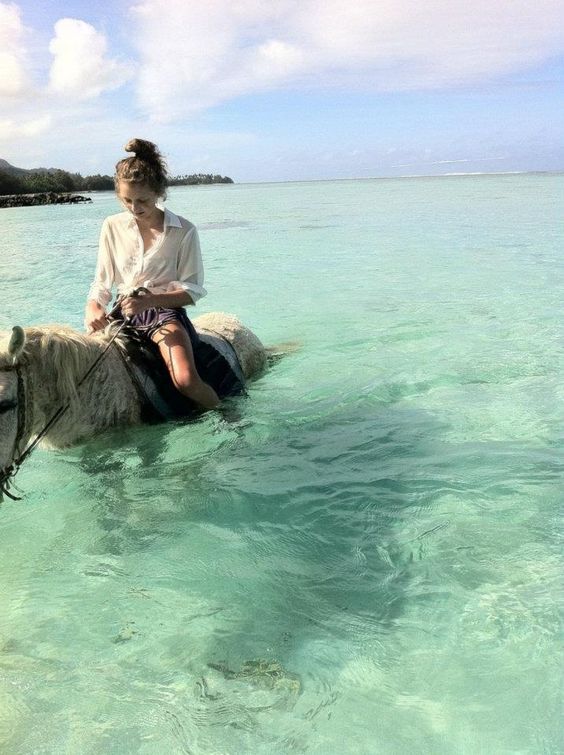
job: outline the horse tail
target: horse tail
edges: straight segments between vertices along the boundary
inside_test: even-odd
[[[287,341],[271,346],[265,347],[268,366],[273,366],[283,359],[284,357],[301,350],[303,344],[299,341]]]

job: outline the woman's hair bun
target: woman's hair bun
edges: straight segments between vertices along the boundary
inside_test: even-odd
[[[127,142],[124,148],[126,152],[132,152],[134,156],[121,159],[116,165],[116,172],[114,178],[116,190],[119,190],[119,181],[123,180],[140,183],[147,183],[152,190],[159,196],[165,198],[168,181],[168,172],[166,162],[155,144],[146,140],[135,138]]]
[[[159,150],[155,144],[149,141],[137,138],[133,138],[124,147],[125,152],[132,152],[137,157],[144,160],[158,158],[160,157]]]

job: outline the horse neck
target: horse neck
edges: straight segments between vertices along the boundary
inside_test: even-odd
[[[75,399],[76,387],[82,376],[101,350],[103,344],[98,344],[92,339],[87,340],[69,329],[58,329],[45,327],[43,328],[31,328],[26,331],[26,349],[29,377],[35,405],[37,409],[48,413],[62,402],[71,402]]]
[[[79,383],[93,363],[99,357],[106,346],[106,342],[98,338],[81,336],[69,330],[59,331],[47,329],[30,329],[28,336],[28,396],[31,400],[33,420],[32,434],[38,433],[60,408],[69,407],[46,436],[47,442],[55,446],[67,445],[113,423],[104,421],[105,416],[111,417],[117,403],[122,402],[121,411],[123,411],[123,394],[118,385],[116,391],[108,390],[104,392],[104,406],[93,406],[96,400],[92,390],[94,381],[108,386],[123,376],[109,374],[113,365],[115,373],[115,355],[111,354],[113,346],[80,388]]]

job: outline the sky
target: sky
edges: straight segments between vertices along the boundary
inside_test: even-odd
[[[21,168],[56,167],[78,173],[112,173],[116,161],[124,156],[123,145],[133,136],[155,141],[167,158],[171,174],[220,173],[240,182],[280,181],[459,173],[564,170],[564,3],[560,0],[295,0],[22,0],[0,2],[0,157]]]

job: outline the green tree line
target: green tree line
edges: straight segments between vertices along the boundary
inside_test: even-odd
[[[183,175],[171,178],[169,181],[169,186],[188,185],[211,184],[220,183],[227,184],[234,183],[232,179],[226,176],[222,176],[217,174],[200,174]]]
[[[97,175],[83,177],[82,175],[59,170],[40,172],[32,172],[22,175],[14,175],[4,171],[0,171],[0,195],[13,194],[26,194],[50,192],[61,193],[70,192],[113,189],[114,185],[113,179],[109,176]]]
[[[25,194],[52,192],[58,193],[105,190],[114,190],[114,182],[111,176],[98,174],[84,177],[78,173],[71,173],[61,170],[31,172],[24,175],[16,175],[0,170],[0,195]],[[222,183],[233,183],[232,178],[209,174],[194,174],[190,175],[176,176],[169,181],[170,186]]]

